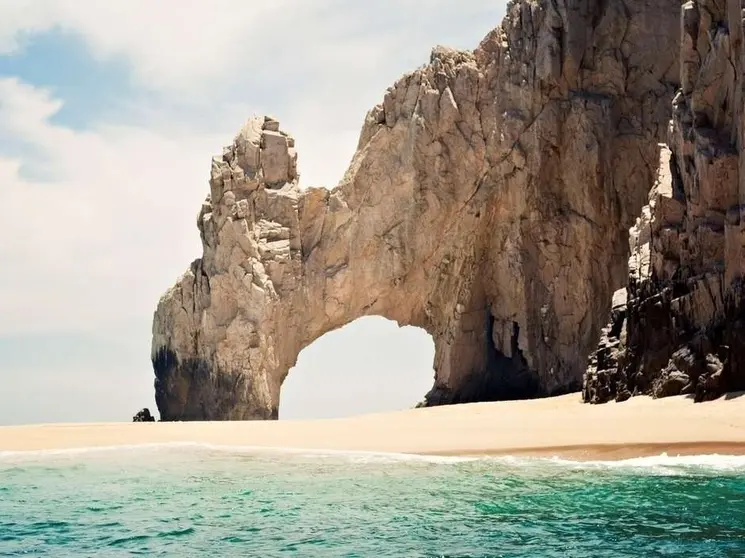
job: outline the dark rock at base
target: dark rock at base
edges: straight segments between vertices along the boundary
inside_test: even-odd
[[[614,294],[610,322],[602,331],[597,350],[590,355],[587,372],[584,377],[583,388],[583,401],[593,403],[600,403],[612,400],[622,401],[628,399],[631,395],[623,381],[619,381],[619,376],[623,373],[619,366],[624,354],[626,339],[627,309],[627,289],[621,289]]]
[[[650,282],[630,296],[621,340],[603,334],[599,348],[590,360],[584,383],[583,400],[590,403],[603,403],[614,400],[621,401],[633,395],[649,395],[658,398],[680,395],[692,395],[696,401],[708,401],[726,393],[745,389],[745,370],[743,366],[745,351],[745,321],[743,317],[743,287],[737,282],[729,285],[728,292],[721,285],[721,277],[710,276],[694,281],[692,290],[673,298],[672,287],[662,288]],[[702,307],[709,309],[705,316],[700,315]],[[611,351],[607,345],[615,346]]]
[[[278,405],[266,408],[249,397],[245,404],[240,404],[237,400],[239,394],[251,391],[251,378],[237,370],[222,369],[201,358],[186,359],[181,362],[174,352],[161,347],[151,359],[155,373],[155,399],[162,421],[223,420],[276,420],[278,416]]]
[[[142,408],[139,412],[135,414],[133,418],[133,422],[156,422],[155,418],[151,414],[148,408]]]

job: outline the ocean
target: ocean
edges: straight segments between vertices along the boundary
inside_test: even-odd
[[[171,445],[36,453],[0,453],[0,556],[111,557],[136,555],[186,557],[254,556],[349,557],[622,557],[626,556],[745,557],[745,458],[721,456],[643,458],[619,462],[574,462],[555,459],[503,458],[446,458],[356,453],[316,453],[225,448],[190,445]]]

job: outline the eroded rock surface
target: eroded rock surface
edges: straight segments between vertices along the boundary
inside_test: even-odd
[[[580,390],[588,355],[595,346],[610,309],[611,295],[626,283],[629,230],[655,179],[660,148],[670,116],[670,103],[678,85],[679,1],[527,0],[509,3],[504,24],[490,33],[473,53],[435,47],[428,65],[400,79],[366,117],[356,154],[336,189],[299,189],[295,143],[272,118],[250,119],[223,154],[213,160],[209,194],[197,219],[204,253],[159,303],[153,326],[153,361],[156,377],[156,400],[163,420],[276,418],[282,382],[302,349],[323,334],[364,315],[374,314],[426,329],[435,341],[434,386],[426,398],[426,405],[545,396]]]
[[[745,163],[742,153],[744,124],[743,103],[743,23],[743,0],[694,0],[683,4],[681,19],[681,88],[674,100],[669,136],[670,153],[662,162],[659,182],[631,235],[632,250],[625,335],[616,351],[616,360],[605,368],[591,365],[585,379],[584,399],[597,403],[643,393],[661,397],[689,393],[699,401],[716,397],[725,392],[745,389],[745,305],[743,297],[743,234],[745,191],[740,173]]]

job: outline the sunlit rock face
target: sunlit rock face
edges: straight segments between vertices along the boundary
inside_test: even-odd
[[[613,292],[626,284],[629,230],[653,186],[679,75],[680,1],[672,0],[609,2],[586,0],[525,0],[509,3],[503,25],[490,33],[473,53],[435,47],[427,66],[399,79],[367,115],[352,163],[336,189],[299,189],[295,142],[270,118],[249,119],[223,154],[213,159],[210,192],[197,218],[204,253],[162,298],[154,317],[152,354],[156,377],[156,400],[163,420],[276,419],[281,384],[301,349],[325,333],[364,315],[377,315],[426,329],[435,341],[434,386],[426,396],[425,405],[547,396],[580,390],[588,357],[608,317]]]
[[[681,88],[673,100],[673,114],[668,137],[670,150],[663,153],[659,180],[631,234],[631,254],[627,305],[614,318],[585,378],[584,399],[593,403],[626,399],[635,394],[649,394],[660,397],[690,393],[697,401],[717,397],[725,392],[745,389],[745,304],[742,277],[745,270],[743,225],[745,216],[745,186],[743,182],[744,85],[743,18],[745,4],[740,0],[696,0],[683,3],[680,21],[682,32],[680,47]]]

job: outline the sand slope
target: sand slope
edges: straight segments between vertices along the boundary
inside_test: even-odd
[[[593,406],[582,404],[578,393],[566,396],[539,400],[461,405],[368,415],[344,419],[309,421],[245,422],[59,424],[0,427],[0,451],[17,451],[178,442],[188,442],[223,445],[438,454],[507,454],[558,455],[579,458],[619,458],[667,453],[676,454],[709,453],[745,454],[745,395],[734,394],[712,402],[695,404],[686,396],[657,400],[638,396],[626,402]]]

